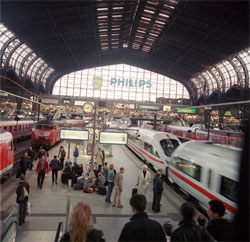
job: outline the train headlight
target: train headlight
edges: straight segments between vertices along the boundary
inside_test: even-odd
[[[48,140],[49,137],[46,137],[43,139]]]
[[[39,137],[37,136],[35,136],[35,139],[39,139]]]

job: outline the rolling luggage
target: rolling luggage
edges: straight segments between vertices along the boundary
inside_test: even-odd
[[[137,194],[138,190],[137,188],[133,188],[132,191],[132,196],[136,194]]]
[[[76,183],[74,184],[73,185],[73,189],[76,190],[82,190],[83,188],[83,183]]]
[[[67,184],[68,180],[68,174],[66,173],[62,173],[61,176],[61,182]]]

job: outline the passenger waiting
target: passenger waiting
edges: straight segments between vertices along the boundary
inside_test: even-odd
[[[99,195],[100,194],[105,195],[106,193],[106,187],[104,185],[106,181],[106,179],[100,171],[98,174],[98,179],[97,177],[94,187],[93,185],[94,190],[96,189]]]
[[[103,237],[103,232],[99,230],[95,229],[93,229],[93,220],[90,206],[87,203],[79,202],[74,209],[70,220],[69,230],[70,231],[65,233],[60,241],[63,242],[77,241],[81,242],[90,241],[106,241]]]
[[[95,178],[95,173],[93,171],[93,167],[91,166],[89,166],[88,171],[84,176],[84,183],[83,187],[85,191],[88,187],[92,187],[94,185],[96,177]]]
[[[192,204],[186,202],[181,205],[180,210],[180,214],[182,219],[179,224],[178,228],[174,230],[171,236],[171,242],[174,241],[216,241],[207,231],[206,229],[197,225],[194,220],[195,214],[195,210]]]

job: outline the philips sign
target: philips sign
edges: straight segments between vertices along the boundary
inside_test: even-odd
[[[151,88],[152,84],[151,85],[151,80],[134,80],[130,79],[116,78],[111,78],[110,81],[110,85],[126,86],[131,87],[142,87]]]

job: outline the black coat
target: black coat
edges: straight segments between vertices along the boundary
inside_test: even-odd
[[[174,230],[171,236],[171,242],[174,241],[211,241],[215,242],[216,241],[207,231],[204,227],[201,227],[196,224],[195,221],[191,220],[192,221],[181,221],[178,228]]]
[[[131,221],[126,224],[122,230],[119,240],[120,241],[166,241],[166,237],[163,229],[161,225],[156,221],[148,218],[148,217],[147,213],[143,212],[138,212],[132,216]]]
[[[225,219],[215,219],[217,220],[210,221],[207,226],[206,228],[209,233],[218,241],[228,241],[228,239],[230,239],[227,235],[231,228],[230,223]]]
[[[105,239],[103,237],[103,232],[99,230],[95,229],[93,229],[88,233],[87,237],[86,242],[97,241],[105,241]],[[70,242],[71,240],[70,241],[70,236],[69,232],[68,232],[64,234],[60,241],[61,242]]]
[[[16,190],[17,197],[16,200],[17,203],[21,203],[25,201],[23,201],[20,201],[19,198],[21,195],[24,186],[27,190],[29,194],[30,188],[29,184],[25,181],[21,181],[18,186]],[[24,200],[27,201],[28,201],[28,198],[27,198]]]

